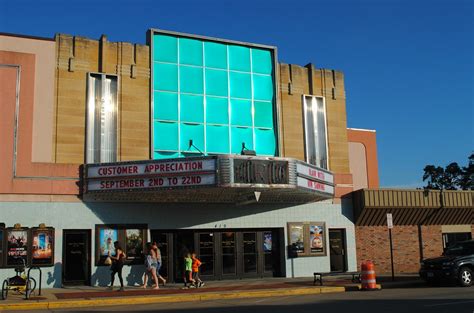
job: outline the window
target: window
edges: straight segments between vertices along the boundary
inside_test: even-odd
[[[447,249],[455,245],[460,242],[466,241],[472,239],[472,234],[469,232],[458,232],[454,233],[444,233],[442,234],[443,240],[443,249]]]
[[[153,54],[152,65],[152,140],[153,158],[158,159],[193,156],[194,155],[241,154],[243,143],[247,149],[256,150],[259,156],[277,156],[277,140],[275,128],[275,102],[274,51],[270,48],[234,44],[159,32],[154,32],[151,37]]]
[[[111,75],[90,73],[88,77],[87,86],[87,122],[86,129],[87,133],[86,140],[86,163],[94,163],[115,162],[117,158],[117,76]]]
[[[324,98],[304,95],[303,98],[305,141],[305,145],[306,161],[311,164],[324,169],[328,169],[327,144],[326,115],[326,111]]]

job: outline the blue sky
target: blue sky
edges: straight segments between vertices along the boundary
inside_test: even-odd
[[[345,74],[348,121],[348,127],[376,129],[377,135],[380,182],[382,187],[417,187],[423,185],[421,178],[425,164],[448,165],[452,160],[466,165],[467,157],[474,151],[474,49],[474,2],[469,0],[450,0],[414,1],[398,0],[266,1],[250,0],[228,1],[150,1],[146,0],[124,1],[51,1],[0,0],[0,32],[6,32],[51,37],[56,33],[66,33],[99,39],[101,34],[106,34],[111,41],[126,41],[144,43],[146,30],[151,27],[278,46],[279,61],[303,65],[312,62],[318,67],[342,70]]]

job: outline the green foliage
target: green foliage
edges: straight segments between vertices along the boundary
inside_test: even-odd
[[[456,162],[451,163],[444,168],[439,166],[429,165],[425,166],[424,170],[423,181],[427,181],[425,188],[431,189],[456,190],[460,189],[465,190],[474,190],[474,154],[470,154],[468,165],[464,167],[460,167]]]

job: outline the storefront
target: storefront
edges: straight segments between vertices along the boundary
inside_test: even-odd
[[[350,271],[356,269],[355,236],[351,202],[340,197],[353,189],[349,170],[343,77],[341,72],[278,63],[276,47],[165,31],[149,30],[147,45],[108,42],[105,37],[96,40],[59,34],[54,40],[8,36],[10,51],[0,51],[0,64],[16,64],[13,70],[0,67],[11,85],[0,86],[0,96],[6,99],[0,139],[8,144],[1,147],[7,164],[0,177],[0,280],[12,275],[11,268],[20,263],[42,266],[46,287],[80,284],[106,286],[110,278],[109,268],[104,263],[106,255],[115,253],[111,243],[119,241],[127,255],[124,277],[128,285],[140,284],[144,272],[143,251],[146,241],[160,243],[164,262],[161,273],[171,281],[182,280],[183,256],[188,252],[196,252],[203,262],[202,275],[206,280],[310,276],[315,271]],[[39,88],[45,92],[37,96],[33,91]],[[32,129],[42,124],[42,132]],[[40,61],[43,66],[34,71]]]

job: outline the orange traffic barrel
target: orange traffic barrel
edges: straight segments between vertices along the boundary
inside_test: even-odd
[[[371,290],[377,290],[376,283],[376,276],[375,272],[374,263],[371,261],[366,261],[361,264],[361,276],[362,290],[370,291]]]

